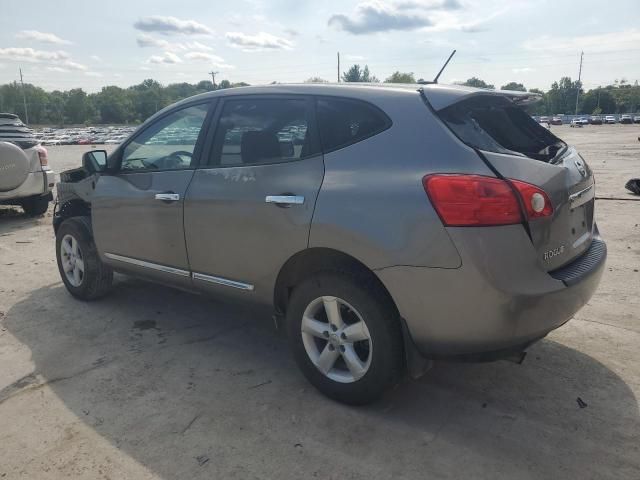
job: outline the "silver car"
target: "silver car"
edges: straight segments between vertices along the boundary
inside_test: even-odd
[[[329,397],[351,404],[370,403],[407,373],[418,376],[433,359],[483,360],[522,356],[527,347],[570,319],[593,295],[604,268],[606,249],[594,221],[594,181],[592,172],[578,152],[531,119],[520,106],[534,99],[531,94],[434,85],[404,86],[308,85],[235,88],[208,93],[176,103],[150,118],[108,158],[103,150],[85,154],[82,168],[63,173],[54,220],[58,264],[62,280],[72,295],[88,301],[108,293],[114,271],[274,309],[278,325],[286,330],[297,364],[310,382]]]

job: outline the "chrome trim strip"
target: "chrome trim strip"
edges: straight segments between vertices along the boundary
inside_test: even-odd
[[[305,200],[304,196],[292,195],[270,195],[265,197],[265,202],[268,203],[285,204],[292,205],[299,205],[304,204],[304,200]]]
[[[592,199],[595,195],[595,191],[594,186],[596,184],[592,184],[584,189],[569,196],[569,201],[571,208],[575,208],[582,205]]]
[[[254,286],[246,283],[230,280],[225,278],[207,275],[199,273],[192,273],[192,278],[195,280],[199,280],[211,283],[223,285],[236,288],[243,290],[250,291],[254,291]]]
[[[189,277],[190,273],[187,271],[171,267],[148,262],[128,257],[110,253],[104,253],[105,257],[114,260],[138,266],[160,271],[177,275],[185,277]]]

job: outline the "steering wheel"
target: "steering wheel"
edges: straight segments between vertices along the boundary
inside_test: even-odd
[[[192,157],[192,153],[187,151],[175,151],[156,161],[156,168],[168,169],[172,169],[182,167],[186,164],[185,163],[183,157],[187,157],[188,159],[187,164],[189,164]]]

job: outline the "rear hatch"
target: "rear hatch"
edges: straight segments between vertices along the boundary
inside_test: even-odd
[[[594,234],[594,214],[595,186],[592,172],[579,153],[536,122],[518,104],[519,100],[527,97],[499,92],[494,93],[480,92],[476,94],[461,96],[436,112],[459,139],[476,150],[498,177],[526,182],[544,190],[552,203],[553,212],[550,216],[527,220],[524,225],[538,254],[540,264],[545,271],[552,271],[574,260],[589,248]],[[425,90],[423,94],[429,102],[429,92]]]

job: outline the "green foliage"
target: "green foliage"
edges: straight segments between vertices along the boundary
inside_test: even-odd
[[[375,83],[380,82],[375,76],[371,74],[369,70],[368,65],[365,65],[364,69],[361,69],[359,64],[354,64],[348,71],[343,73],[342,78],[343,82],[370,82]]]
[[[494,85],[490,84],[488,84],[484,81],[476,77],[471,77],[463,83],[461,85],[473,87],[477,88],[494,89]]]
[[[68,124],[97,123],[122,124],[143,121],[162,108],[184,98],[214,90],[211,80],[202,80],[196,84],[176,83],[165,86],[152,79],[148,79],[139,84],[126,88],[105,85],[100,92],[89,94],[79,88],[63,91],[47,92],[41,88],[30,84],[25,84],[29,123],[63,125]],[[564,76],[546,92],[531,88],[529,92],[542,95],[542,101],[527,106],[527,111],[533,115],[571,114],[575,112],[576,94],[580,91],[579,114],[634,113],[640,111],[640,87],[637,82],[631,83],[623,79],[617,80],[611,85],[583,92],[581,83]],[[18,82],[0,85],[0,112],[16,113],[25,121],[22,88]],[[342,78],[345,82],[379,82],[377,78],[371,74],[367,65],[362,68],[356,64],[343,73]],[[395,71],[385,82],[415,83],[414,74]],[[495,88],[477,77],[472,77],[462,84],[482,88]],[[217,84],[216,89],[249,86],[245,82],[232,83],[226,79]],[[507,90],[527,91],[521,83],[509,82],[501,88]],[[312,77],[305,81],[311,83],[326,83],[321,77]]]
[[[329,83],[328,81],[320,77],[316,77],[311,77],[304,81],[304,83]]]
[[[510,82],[500,88],[503,90],[518,91],[526,92],[527,91],[523,84],[521,83],[514,82]]]
[[[388,83],[416,83],[415,77],[413,72],[408,73],[404,73],[396,71],[389,77],[383,82]]]

